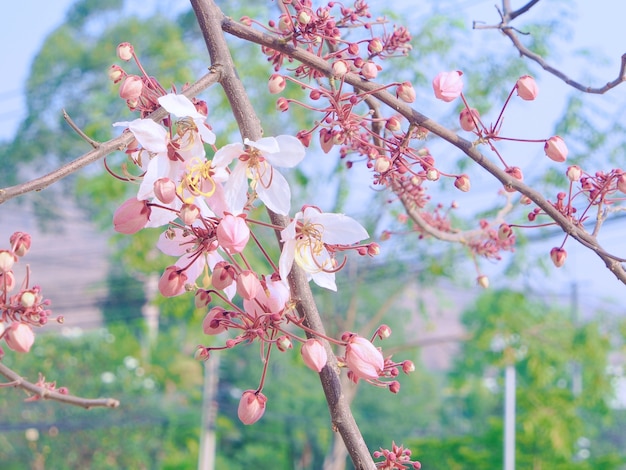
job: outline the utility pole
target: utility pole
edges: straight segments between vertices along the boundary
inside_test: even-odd
[[[208,360],[204,362],[204,378],[203,393],[202,416],[202,426],[200,438],[198,468],[198,470],[214,470],[215,466],[216,444],[216,437],[215,426],[218,407],[216,398],[219,379],[219,354],[211,354]]]
[[[508,364],[505,369],[505,395],[504,418],[504,470],[515,470],[515,443],[516,399],[516,372],[514,364]]]

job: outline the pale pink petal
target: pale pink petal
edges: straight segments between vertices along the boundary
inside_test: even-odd
[[[229,165],[233,160],[237,158],[244,153],[243,145],[239,143],[235,143],[233,144],[229,144],[219,149],[215,154],[212,160],[213,166],[218,167],[225,167]]]
[[[235,215],[240,214],[247,201],[248,178],[246,173],[247,167],[246,163],[238,162],[225,185],[225,199],[231,213]]]
[[[321,272],[313,273],[309,274],[310,278],[319,286],[336,292],[337,288],[335,281],[335,273],[330,273],[323,271],[319,271]]]
[[[144,149],[154,153],[167,153],[167,148],[168,133],[165,128],[150,119],[137,119],[129,123],[129,129]]]
[[[294,167],[302,161],[305,155],[305,148],[298,138],[288,135],[281,135],[276,137],[276,140],[280,147],[279,151],[265,155],[270,164],[274,166],[289,168]]]
[[[342,214],[326,213],[317,213],[310,218],[311,223],[320,224],[325,228],[322,234],[322,241],[329,244],[352,244],[369,237],[367,232],[358,222],[351,218]]]
[[[178,117],[190,117],[195,120],[196,119],[204,120],[207,117],[198,112],[194,104],[184,95],[168,94],[158,98],[159,104],[170,113]]]
[[[272,182],[270,186],[266,187],[262,184],[257,184],[256,190],[259,197],[269,209],[281,215],[288,215],[290,209],[291,193],[287,180],[275,169],[271,169],[272,173]]]
[[[292,238],[285,241],[283,237],[284,245],[280,256],[279,263],[279,273],[281,278],[285,280],[290,272],[294,261],[295,256],[296,244],[296,240]]]
[[[266,156],[266,154],[276,153],[281,150],[278,142],[275,137],[265,137],[256,141],[252,141],[247,138],[244,141],[244,145],[250,146],[259,150]]]

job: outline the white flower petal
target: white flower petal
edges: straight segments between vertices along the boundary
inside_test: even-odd
[[[215,154],[212,160],[213,166],[218,167],[225,167],[229,165],[232,161],[240,156],[243,152],[243,145],[239,143],[235,143],[233,144],[229,144],[219,149]]]
[[[203,141],[208,144],[212,145],[216,142],[216,137],[214,133],[205,125],[203,121],[195,120],[196,124],[198,128],[198,131]]]
[[[291,195],[290,188],[286,179],[275,169],[271,169],[272,173],[272,183],[267,187],[260,183],[256,184],[256,190],[259,197],[269,209],[278,214],[283,215],[289,215]]]
[[[193,103],[184,95],[168,94],[158,98],[159,104],[168,112],[178,117],[190,117],[193,119],[201,119],[203,122],[206,117],[197,111],[197,110]]]
[[[294,260],[295,255],[296,243],[295,239],[290,239],[285,241],[279,260],[279,272],[281,279],[286,280],[291,270]]]
[[[243,141],[245,145],[250,146],[259,150],[266,156],[266,154],[276,153],[280,151],[280,147],[278,141],[273,137],[265,137],[256,141],[252,141],[247,138]]]
[[[274,166],[289,168],[294,167],[302,161],[305,155],[305,148],[298,138],[288,135],[281,135],[276,137],[276,141],[278,142],[280,149],[279,151],[266,155],[267,160]]]
[[[310,274],[313,281],[319,286],[336,292],[337,290],[335,279],[335,274],[322,271],[320,272]]]
[[[167,152],[167,145],[168,133],[166,129],[150,119],[138,119],[130,122],[128,127],[142,147],[151,152],[156,153],[162,153]]]
[[[246,174],[247,164],[240,162],[238,162],[225,185],[225,200],[232,214],[237,215],[242,212],[247,200],[248,179]]]
[[[353,244],[369,237],[367,232],[358,222],[351,218],[342,214],[326,213],[319,213],[310,218],[311,223],[320,224],[325,228],[322,235],[322,241],[329,244]]]

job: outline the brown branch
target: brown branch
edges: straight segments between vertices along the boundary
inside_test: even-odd
[[[227,19],[213,0],[190,0],[201,29],[213,64],[218,64],[224,69],[219,81],[228,99],[242,136],[257,141],[262,135],[260,121],[247,95],[245,88],[238,76],[222,30],[222,25],[231,21]],[[351,412],[350,408],[341,384],[337,360],[328,342],[323,340],[328,356],[327,364],[320,373],[320,378],[329,409],[333,426],[341,435],[354,465],[357,470],[375,470],[375,464]],[[288,278],[292,296],[297,302],[297,311],[304,318],[306,327],[325,335],[325,330],[304,271],[295,265]],[[272,223],[283,228],[290,222],[290,218],[268,211]]]
[[[409,122],[423,127],[456,147],[498,180],[506,187],[510,187],[529,198],[566,233],[600,257],[607,267],[622,283],[626,284],[626,271],[620,262],[602,248],[596,239],[557,210],[541,193],[520,181],[513,178],[502,170],[498,165],[479,152],[474,144],[404,103],[386,90],[381,90],[382,86],[377,83],[364,80],[356,74],[350,72],[344,76],[345,82],[371,94],[395,111],[407,118]],[[304,50],[285,43],[272,35],[260,32],[227,18],[222,21],[222,28],[228,33],[254,43],[266,46],[286,54],[308,66],[314,68],[328,77],[332,76],[331,65],[323,59]]]
[[[66,394],[62,394],[37,385],[26,380],[7,366],[0,362],[0,374],[10,380],[11,384],[2,384],[5,386],[12,386],[16,388],[20,388],[32,395],[47,400],[52,400],[81,407],[88,409],[95,407],[102,407],[115,408],[119,406],[119,401],[111,398],[89,399]]]
[[[98,160],[116,151],[124,149],[135,138],[131,133],[125,133],[118,137],[97,145],[97,148],[87,153],[51,172],[45,175],[23,183],[5,188],[0,189],[0,204],[1,204],[15,197],[33,191],[40,191],[61,179]],[[219,80],[220,71],[214,67],[210,72],[201,78],[182,93],[187,97],[192,98]],[[160,108],[150,115],[149,118],[158,121],[162,120],[167,114],[164,109]]]
[[[580,91],[592,94],[603,94],[615,87],[626,81],[626,53],[621,56],[621,62],[617,78],[600,87],[596,87],[586,86],[572,79],[563,72],[549,64],[543,57],[531,51],[523,45],[519,38],[517,30],[510,25],[511,21],[529,10],[539,0],[533,0],[523,7],[515,11],[511,11],[509,0],[503,0],[503,8],[500,13],[501,17],[501,22],[497,25],[479,25],[474,21],[474,29],[498,29],[511,40],[515,48],[519,51],[520,55],[528,58],[539,64],[543,69],[557,77],[567,84]]]

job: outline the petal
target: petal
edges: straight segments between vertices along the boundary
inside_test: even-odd
[[[315,283],[319,286],[336,292],[337,290],[335,279],[335,273],[330,273],[323,271],[318,272],[310,274],[310,276]]]
[[[286,280],[291,270],[294,261],[296,245],[296,239],[290,239],[284,242],[281,254],[279,260],[279,272],[281,279]]]
[[[168,112],[178,117],[190,117],[193,119],[201,119],[203,122],[207,117],[198,112],[195,106],[185,95],[168,94],[158,98],[159,104]]]
[[[185,239],[182,236],[181,230],[175,230],[175,237],[170,239],[166,234],[168,232],[163,232],[159,237],[159,239],[156,245],[159,250],[163,253],[170,256],[176,256],[178,257],[182,255],[186,252],[186,248],[183,244]]]
[[[208,144],[212,145],[216,142],[216,137],[214,133],[204,124],[204,120],[195,120],[196,125],[198,129],[198,133],[201,135],[202,141]]]
[[[169,166],[167,157],[164,159],[157,156],[149,160],[146,172],[140,185],[137,196],[137,200],[146,200],[154,197],[154,184],[160,177],[168,177],[169,170]]]
[[[274,166],[289,168],[294,167],[302,161],[305,155],[305,148],[298,138],[288,135],[283,135],[275,137],[280,147],[279,151],[266,155],[267,160]]]
[[[143,148],[154,153],[162,153],[167,152],[167,144],[168,134],[166,129],[150,119],[137,119],[129,123],[129,129],[134,135]]]
[[[241,213],[247,200],[248,180],[246,174],[247,165],[239,161],[225,185],[225,200],[232,214],[236,215]]]
[[[151,211],[149,222],[144,226],[148,228],[161,227],[169,223],[176,217],[175,213],[169,210],[156,206],[152,206]],[[160,205],[163,203],[155,199],[155,202]]]
[[[261,184],[256,184],[256,190],[259,197],[266,205],[269,209],[278,214],[283,215],[289,215],[291,195],[290,188],[287,181],[276,169],[272,169],[272,183],[267,187]]]
[[[320,224],[324,226],[324,231],[322,235],[322,241],[329,244],[352,244],[369,237],[367,232],[358,222],[351,218],[342,214],[326,213],[321,213],[309,218],[312,223]]]
[[[235,143],[233,144],[229,144],[219,149],[215,154],[212,160],[213,166],[218,167],[225,167],[229,165],[234,159],[239,157],[243,152],[243,145],[239,143]]]
[[[280,147],[278,141],[273,137],[266,137],[260,139],[257,141],[252,141],[247,138],[243,141],[245,145],[250,146],[259,150],[266,156],[266,154],[276,153],[280,151]]]

